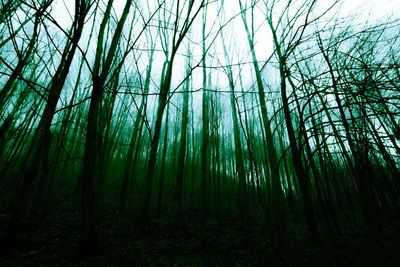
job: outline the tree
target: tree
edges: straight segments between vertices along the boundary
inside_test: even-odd
[[[142,205],[140,219],[145,226],[148,223],[153,180],[156,160],[156,156],[158,148],[161,128],[162,124],[162,119],[167,101],[167,97],[170,90],[171,84],[173,65],[176,54],[184,38],[204,4],[204,1],[201,1],[198,8],[194,10],[194,1],[190,1],[187,6],[186,16],[182,25],[180,26],[180,20],[182,19],[179,14],[181,14],[181,10],[180,1],[178,0],[176,6],[176,16],[174,24],[171,53],[166,61],[165,75],[163,72],[163,79],[161,82],[155,123],[154,128],[154,132],[152,137],[151,146],[146,175],[146,185]]]
[[[81,235],[82,249],[88,253],[93,253],[98,247],[95,218],[95,201],[94,182],[96,166],[96,159],[98,154],[100,143],[98,123],[99,110],[110,69],[116,54],[117,47],[121,37],[123,28],[133,1],[127,0],[113,36],[110,47],[106,53],[104,50],[104,37],[106,26],[110,19],[113,0],[109,0],[100,27],[97,42],[96,53],[92,73],[93,89],[91,95],[88,114],[88,122],[86,130],[85,147],[82,177],[82,212]],[[103,57],[106,59],[102,62]]]
[[[273,227],[276,232],[277,230],[277,238],[281,235],[280,233],[285,231],[285,223],[284,212],[282,212],[284,205],[283,201],[284,201],[279,171],[278,159],[277,152],[274,145],[274,138],[272,134],[266,103],[265,90],[263,85],[261,72],[255,52],[254,41],[255,36],[253,23],[254,17],[253,13],[255,5],[254,1],[251,2],[251,10],[252,14],[251,19],[252,23],[251,28],[251,33],[247,23],[247,18],[245,9],[242,5],[242,1],[239,1],[241,12],[242,21],[246,32],[252,58],[254,70],[256,77],[259,98],[261,111],[262,121],[266,138],[267,148],[267,153],[269,161],[269,165],[271,172],[271,178],[273,191],[272,192],[272,202],[271,207],[273,211],[274,222]]]
[[[46,104],[44,109],[34,136],[34,142],[39,142],[33,148],[32,158],[29,160],[24,172],[22,184],[20,190],[17,194],[17,199],[9,225],[4,238],[6,240],[13,239],[17,230],[16,228],[19,222],[21,214],[27,201],[27,195],[30,187],[41,169],[46,171],[51,136],[50,127],[60,95],[71,65],[83,28],[86,15],[90,6],[87,2],[77,0],[75,4],[75,16],[71,32],[71,37],[67,42],[61,58],[61,63],[58,67],[49,88]],[[50,1],[41,6],[35,21],[34,32],[34,36],[27,47],[33,47],[37,33],[37,29],[40,16],[49,6],[51,2]],[[21,70],[17,67],[16,72],[20,73]],[[26,54],[24,61],[30,52]],[[6,92],[7,88],[1,91]]]

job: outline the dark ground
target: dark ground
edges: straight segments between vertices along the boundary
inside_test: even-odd
[[[60,197],[53,201],[50,214],[37,225],[31,225],[33,229],[29,235],[18,236],[19,246],[0,255],[0,266],[400,266],[400,237],[386,232],[386,239],[379,245],[370,241],[366,236],[356,229],[347,230],[343,237],[328,238],[322,233],[319,240],[310,241],[300,232],[292,230],[287,236],[285,249],[275,246],[268,237],[261,219],[257,223],[253,222],[244,227],[231,218],[226,218],[221,221],[208,221],[205,242],[201,242],[199,227],[195,219],[184,219],[192,223],[178,223],[169,218],[167,213],[159,220],[152,220],[149,228],[144,231],[139,228],[129,214],[123,214],[118,209],[105,205],[99,209],[100,217],[98,230],[101,249],[97,255],[86,257],[79,254],[79,196]],[[1,230],[3,230],[5,222],[2,217]]]

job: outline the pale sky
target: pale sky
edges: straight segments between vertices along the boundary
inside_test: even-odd
[[[340,6],[340,17],[345,17],[353,14],[352,23],[358,23],[363,24],[367,19],[372,23],[375,21],[385,21],[391,16],[395,16],[400,13],[400,6],[398,0],[343,0]],[[222,2],[217,0],[209,6],[207,14],[207,30],[210,34],[207,44],[216,36],[214,45],[209,52],[214,58],[207,57],[207,64],[215,66],[225,63],[222,46],[221,37],[216,35],[219,23],[223,23],[239,12],[239,5],[237,0],[225,0],[222,16],[217,17],[217,12],[218,8]],[[239,16],[230,22],[223,32],[224,40],[231,57],[231,63],[250,61],[250,57],[248,44],[241,17]],[[264,61],[272,54],[272,44],[270,32],[265,21],[265,6],[261,0],[259,6],[261,8],[255,8],[254,21],[256,31],[256,53],[259,61]],[[202,17],[200,13],[191,30],[190,34],[192,54],[194,58],[192,64],[197,64],[201,57],[201,39]],[[56,0],[57,4],[53,8],[53,12],[54,16],[60,25],[67,28],[71,20],[69,19],[68,9],[73,13],[73,0]],[[181,82],[184,76],[187,63],[186,57],[178,55],[175,60],[174,67],[172,89]],[[222,70],[216,71],[214,69],[212,76],[212,84],[221,90],[228,90],[228,82],[225,75]],[[157,62],[154,63],[153,74],[154,79],[153,90],[157,90],[159,78],[163,61],[164,53],[156,53]],[[200,68],[193,72],[193,83],[194,89],[201,88],[202,75]],[[252,65],[244,66],[241,73],[244,80],[245,87],[247,80],[254,81],[252,77]],[[118,19],[125,3],[125,0],[114,0],[114,14]],[[156,0],[151,1],[137,0],[137,4],[147,13],[147,5],[150,5],[150,10],[154,10]],[[314,11],[317,13],[322,10],[324,5],[329,5],[333,0],[320,0],[317,2],[318,8]],[[186,54],[187,43],[183,42],[178,53],[182,54]],[[143,41],[137,45],[141,48],[148,48],[150,43]],[[143,67],[142,73],[147,65],[147,55],[142,56]],[[199,92],[195,97],[195,105],[201,101],[201,93]],[[236,67],[234,74],[238,78],[238,70]],[[157,48],[161,50],[161,46],[158,43]],[[90,27],[90,23],[88,23],[87,29]],[[146,40],[145,35],[141,39]],[[200,2],[195,0],[195,4]],[[154,32],[153,37],[157,36]]]

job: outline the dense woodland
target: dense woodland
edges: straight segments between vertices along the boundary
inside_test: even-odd
[[[347,10],[348,1],[286,0],[152,0],[1,0],[0,13],[0,266],[46,265],[185,266],[321,266],[353,265],[358,266],[396,265],[400,243],[400,21],[398,16],[366,9]]]

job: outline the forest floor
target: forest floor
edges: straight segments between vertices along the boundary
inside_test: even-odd
[[[5,253],[0,253],[0,266],[164,266],[352,266],[400,266],[400,237],[392,235],[380,244],[372,243],[367,237],[360,234],[345,234],[340,238],[330,238],[321,236],[318,240],[310,241],[300,231],[287,234],[285,248],[278,247],[266,236],[264,224],[252,222],[244,226],[231,219],[208,221],[204,239],[200,238],[199,226],[194,220],[184,219],[192,223],[179,223],[166,216],[159,220],[152,220],[149,228],[144,231],[136,226],[131,216],[122,214],[119,210],[106,205],[100,208],[98,229],[100,244],[99,252],[95,255],[88,257],[79,254],[79,196],[72,197],[60,197],[53,201],[50,215],[34,226],[29,236],[20,236],[19,246]],[[3,221],[0,229],[4,229]]]

